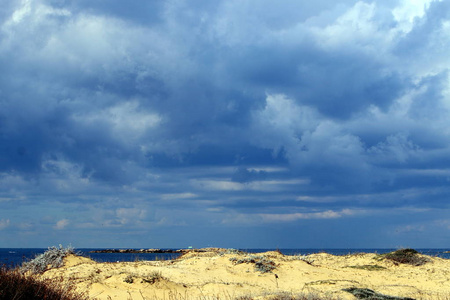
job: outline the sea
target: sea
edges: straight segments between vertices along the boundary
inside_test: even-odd
[[[181,254],[177,253],[93,253],[90,251],[101,250],[107,250],[100,248],[81,248],[79,249],[74,249],[76,253],[82,256],[88,257],[98,262],[152,261],[159,260],[170,260],[175,259]],[[277,250],[286,255],[305,255],[324,252],[334,255],[344,255],[358,253],[373,253],[382,254],[394,251],[399,249],[387,249],[382,249],[236,249],[249,253],[256,253]],[[24,262],[29,261],[48,250],[47,248],[0,248],[0,266],[11,268],[19,266]],[[449,249],[414,249],[423,254],[439,257],[446,259],[450,259],[450,253]]]

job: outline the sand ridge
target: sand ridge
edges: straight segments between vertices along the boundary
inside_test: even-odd
[[[182,255],[179,259],[167,261],[148,261],[105,263],[98,263],[86,258],[72,255],[66,258],[64,267],[47,270],[42,276],[47,277],[62,277],[76,283],[78,289],[88,293],[93,299],[191,299],[220,298],[233,299],[241,297],[249,297],[263,299],[282,293],[296,294],[301,293],[314,293],[342,299],[355,299],[355,297],[342,289],[351,287],[368,288],[387,295],[423,299],[441,299],[450,297],[450,261],[445,259],[429,257],[429,262],[420,266],[400,264],[381,258],[375,254],[357,254],[338,256],[322,253],[305,256],[286,256],[274,251],[256,254],[240,253],[222,249],[209,249],[211,250],[193,251]],[[265,267],[274,269],[264,273]]]

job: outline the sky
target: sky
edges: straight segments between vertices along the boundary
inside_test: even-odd
[[[450,248],[450,1],[424,0],[390,0],[368,1],[342,0],[223,0],[213,1],[191,0],[0,0],[0,247],[48,247],[61,244],[81,248],[173,248],[214,246],[232,248]]]

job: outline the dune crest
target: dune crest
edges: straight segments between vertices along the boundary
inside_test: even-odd
[[[66,257],[64,267],[47,270],[42,276],[49,278],[54,277],[62,277],[74,281],[80,291],[86,292],[94,299],[194,299],[212,297],[225,297],[231,299],[242,297],[268,299],[272,296],[283,294],[295,295],[299,293],[313,293],[339,299],[357,299],[347,291],[357,288],[372,290],[385,295],[418,299],[450,298],[450,260],[427,256],[425,264],[417,266],[396,262],[379,255],[367,253],[338,256],[322,253],[305,256],[287,256],[275,251],[263,253],[246,253],[215,248],[199,251],[191,251],[176,260],[109,263],[97,263],[87,258],[71,255]]]

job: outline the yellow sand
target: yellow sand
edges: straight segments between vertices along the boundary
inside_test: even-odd
[[[94,299],[233,299],[243,296],[264,299],[283,293],[295,294],[300,293],[312,293],[344,299],[355,299],[355,297],[341,289],[351,287],[368,288],[387,295],[409,297],[420,299],[450,299],[450,260],[430,257],[430,262],[421,266],[397,265],[387,260],[381,260],[374,254],[357,254],[342,256],[335,256],[323,253],[304,256],[285,256],[277,252],[267,252],[254,255],[265,257],[276,264],[276,269],[269,273],[262,273],[256,270],[253,263],[234,264],[229,258],[243,259],[251,254],[229,254],[219,249],[214,249],[208,252],[190,253],[174,261],[148,261],[109,263],[97,263],[87,258],[72,256],[66,258],[64,267],[49,270],[44,273],[44,277],[62,277],[75,282],[79,290],[86,292]],[[367,270],[367,265],[372,265],[375,270]]]

